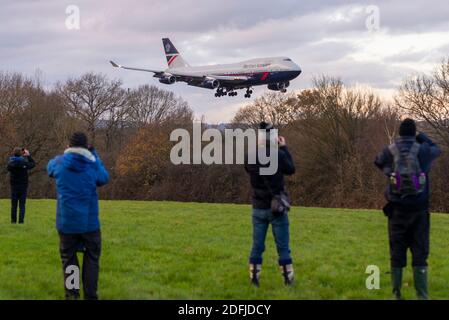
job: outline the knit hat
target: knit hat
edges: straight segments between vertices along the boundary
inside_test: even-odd
[[[87,136],[82,132],[76,132],[74,133],[73,133],[70,139],[70,147],[77,147],[88,148],[88,143]]]
[[[401,124],[400,123],[399,134],[401,136],[415,136],[416,134],[416,124],[414,120],[409,118],[408,118],[404,120],[403,120]]]
[[[270,123],[268,123],[264,121],[262,121],[259,125],[259,129],[263,129],[268,130],[274,129],[274,126]]]

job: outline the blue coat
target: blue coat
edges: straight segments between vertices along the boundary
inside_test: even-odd
[[[92,232],[100,229],[98,200],[97,187],[107,184],[110,176],[95,151],[90,152],[86,149],[80,148],[70,148],[65,151],[64,155],[60,155],[49,161],[47,167],[48,175],[56,180],[57,196],[57,204],[56,227],[59,232],[70,234]]]
[[[386,199],[405,209],[420,209],[427,208],[429,204],[430,189],[429,186],[429,173],[431,169],[432,162],[441,154],[441,151],[437,145],[423,133],[419,133],[416,137],[410,137],[406,136],[397,138],[395,142],[400,150],[404,148],[409,150],[415,141],[419,142],[420,146],[418,157],[421,169],[427,175],[427,184],[425,190],[420,195],[402,198],[392,193],[390,184],[388,184],[386,195]],[[384,172],[384,173],[388,178],[392,174],[394,158],[387,146],[377,157],[375,161],[375,165]]]

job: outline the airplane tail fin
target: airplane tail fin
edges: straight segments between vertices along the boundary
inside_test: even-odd
[[[189,64],[184,60],[170,40],[171,39],[165,38],[162,39],[162,40],[167,62],[169,68],[176,68],[189,66]]]

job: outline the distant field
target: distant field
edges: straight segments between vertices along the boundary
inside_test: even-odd
[[[250,206],[244,205],[161,202],[101,201],[103,244],[99,290],[100,298],[105,299],[390,299],[389,266],[386,227],[386,220],[380,211],[309,208],[295,208],[290,212],[291,230],[291,242],[297,279],[295,286],[290,288],[285,287],[277,267],[276,251],[270,231],[268,237],[260,289],[249,285],[247,259],[251,244],[251,233]],[[0,299],[60,299],[64,298],[61,266],[58,253],[58,239],[55,227],[55,202],[51,200],[29,200],[25,226],[9,224],[9,200],[0,200]],[[447,299],[449,295],[449,268],[448,247],[449,216],[434,213],[432,220],[430,270],[430,296],[435,299]],[[381,290],[369,290],[365,289],[366,267],[372,264],[378,265],[381,270]],[[410,267],[405,274],[404,297],[410,299],[415,298]]]

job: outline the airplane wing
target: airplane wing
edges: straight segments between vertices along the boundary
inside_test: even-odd
[[[212,74],[208,75],[193,75],[186,72],[171,72],[167,73],[166,71],[147,69],[130,67],[123,66],[118,64],[113,61],[109,61],[113,67],[137,71],[152,72],[156,78],[161,78],[168,74],[172,75],[176,77],[177,81],[183,81],[188,83],[188,84],[200,86],[206,79],[214,79],[218,80],[223,83],[237,83],[246,81],[250,78],[248,76],[234,75],[216,75]]]
[[[113,61],[110,61],[110,62],[113,67],[125,69],[130,70],[140,71],[149,72],[155,73],[157,75],[165,73],[163,72],[165,71],[156,70],[146,69],[138,68],[128,67],[117,64]]]

